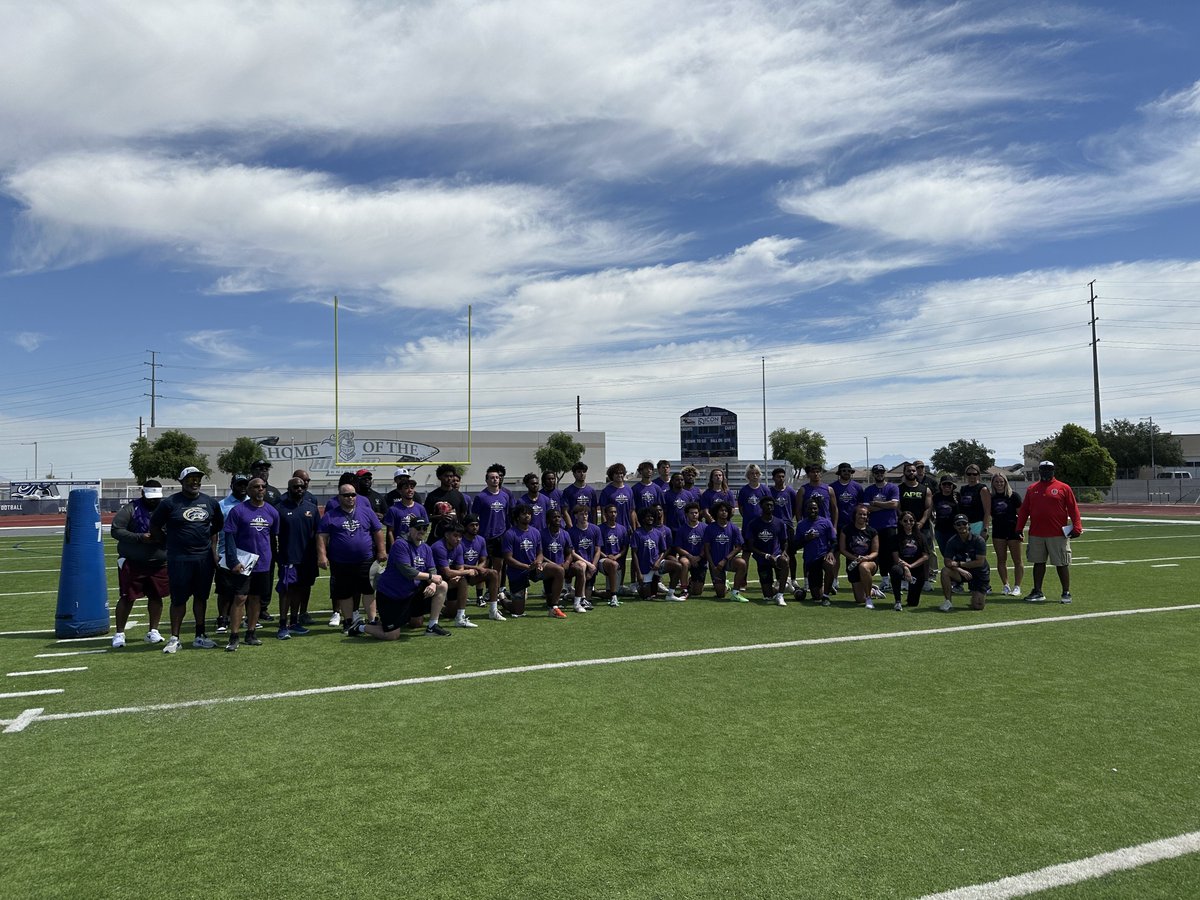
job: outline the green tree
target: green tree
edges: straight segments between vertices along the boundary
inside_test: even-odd
[[[827,442],[822,433],[803,428],[793,431],[778,427],[769,434],[769,441],[773,459],[787,460],[798,473],[805,464],[812,462],[825,466],[824,452]]]
[[[199,452],[196,440],[180,430],[167,430],[153,443],[143,436],[132,443],[129,463],[131,471],[139,483],[151,478],[174,480],[185,467],[194,466],[208,474],[209,470],[207,457]]]
[[[237,438],[230,449],[222,450],[217,456],[217,466],[220,471],[231,474],[238,473],[249,473],[253,462],[262,457],[262,449],[260,444],[249,437],[243,436]]]
[[[572,438],[569,433],[559,431],[549,435],[544,443],[534,454],[535,462],[541,471],[555,472],[560,480],[565,472],[569,471],[585,454],[585,446]]]
[[[1175,466],[1184,463],[1180,442],[1170,432],[1164,432],[1155,424],[1152,430],[1149,422],[1133,422],[1127,419],[1115,419],[1102,425],[1100,443],[1112,456],[1120,473],[1125,477],[1137,477],[1137,470],[1152,463],[1157,466]]]
[[[1080,486],[1106,488],[1111,486],[1116,477],[1116,463],[1109,451],[1102,447],[1093,433],[1087,429],[1073,423],[1068,423],[1056,434],[1050,438],[1043,448],[1042,458],[1055,462],[1055,476],[1073,487]]]
[[[995,464],[994,451],[977,440],[959,439],[934,451],[930,458],[933,467],[938,472],[962,475],[969,464],[975,464],[984,472]]]

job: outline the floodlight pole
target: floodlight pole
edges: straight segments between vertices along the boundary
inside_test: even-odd
[[[31,442],[23,442],[22,445],[27,446],[32,445],[34,449],[34,480],[38,480],[38,441],[33,441]]]
[[[1150,458],[1152,473],[1152,478],[1156,478],[1157,474],[1155,465],[1154,444],[1154,426],[1152,416],[1141,418],[1139,421],[1145,421],[1149,423],[1150,450]]]
[[[866,466],[869,470],[871,463],[870,465],[869,446],[869,436],[864,436],[866,459]]]

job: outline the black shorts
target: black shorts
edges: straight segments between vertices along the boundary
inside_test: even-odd
[[[1013,540],[1019,540],[1022,536],[1015,531],[1015,523],[1009,522],[997,522],[993,519],[993,527],[991,535],[994,539],[998,539],[1006,541]]]
[[[486,539],[486,545],[489,558],[499,558],[503,557],[502,540],[501,536]]]
[[[533,568],[526,570],[509,569],[507,573],[510,588],[514,591],[521,591],[526,590],[530,582],[538,582],[543,580],[543,573],[535,571]]]
[[[412,614],[412,603],[416,598],[412,596],[404,598],[397,598],[381,593],[376,597],[376,609],[380,626],[384,632],[393,631],[407,624]]]
[[[846,572],[848,580],[851,584],[856,583],[861,580],[862,576],[860,564],[857,560],[847,560]]]
[[[267,570],[262,572],[255,572],[238,574],[232,572],[224,571],[232,592],[236,596],[254,596],[260,599],[270,598],[271,594],[271,572]]]
[[[185,605],[189,598],[202,602],[207,601],[212,588],[215,564],[210,553],[201,556],[191,557],[178,557],[168,560],[168,575],[170,588],[171,606]]]
[[[355,595],[373,595],[376,591],[371,584],[369,576],[372,560],[355,563],[341,563],[330,561],[330,600],[339,600],[351,598]]]

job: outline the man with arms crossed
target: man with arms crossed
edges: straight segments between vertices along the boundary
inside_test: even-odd
[[[125,646],[125,627],[135,599],[146,598],[149,627],[144,639],[148,643],[159,643],[164,640],[158,630],[162,615],[163,599],[169,595],[169,584],[166,563],[166,551],[162,543],[154,541],[150,532],[151,515],[160,503],[163,495],[162,484],[156,480],[147,480],[142,487],[142,496],[123,507],[112,520],[111,535],[117,542],[119,597],[115,614],[116,632],[112,640],[112,648],[117,649]]]

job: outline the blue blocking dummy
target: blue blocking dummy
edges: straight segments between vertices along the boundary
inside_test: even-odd
[[[110,619],[102,533],[97,490],[75,488],[69,495],[58,593],[55,632],[57,637],[87,637],[108,633]]]

